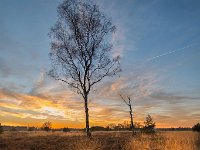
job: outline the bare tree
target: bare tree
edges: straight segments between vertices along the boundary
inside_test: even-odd
[[[50,57],[52,64],[52,68],[49,72],[50,76],[67,84],[79,94],[81,94],[84,100],[85,111],[86,119],[86,128],[87,136],[91,136],[89,129],[88,96],[90,92],[92,87],[99,82],[105,77],[114,75],[120,71],[119,60],[119,56],[114,59],[111,55],[111,51],[112,47],[111,44],[105,42],[109,39],[108,35],[113,32],[114,32],[115,28],[112,24],[111,20],[104,15],[99,9],[97,5],[94,4],[76,0],[66,0],[58,6],[58,19],[55,25],[51,28],[50,37],[52,38],[51,47]]]
[[[45,131],[50,131],[52,128],[52,123],[48,121],[46,122],[42,125],[41,129]]]
[[[127,106],[129,106],[130,112],[129,110],[130,116],[130,123],[131,121],[130,129],[132,130],[133,136],[135,134],[134,130],[133,117],[132,106],[131,102],[131,98],[128,96],[127,95],[128,102],[120,93],[120,96]]]

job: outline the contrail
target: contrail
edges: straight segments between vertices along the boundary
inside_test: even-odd
[[[189,45],[188,45],[184,47],[170,51],[160,55],[155,56],[151,58],[147,59],[147,61],[152,61],[153,60],[161,57],[167,55],[177,52],[183,50],[192,46],[192,44],[191,44]]]

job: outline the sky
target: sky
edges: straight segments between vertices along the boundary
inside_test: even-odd
[[[194,0],[106,0],[94,0],[102,12],[112,19],[113,24],[117,25],[117,30],[112,36],[110,43],[113,43],[113,55],[121,55],[121,61],[122,72],[118,75],[112,78],[106,78],[91,91],[89,98],[90,125],[93,126],[99,125],[104,126],[111,123],[122,123],[129,120],[129,109],[121,99],[119,94],[131,97],[133,107],[134,121],[142,123],[147,115],[150,114],[156,123],[157,127],[190,127],[200,121],[200,31],[200,0]],[[1,0],[0,3],[0,110],[0,122],[4,125],[12,125],[35,126],[39,127],[46,121],[51,121],[54,128],[70,127],[83,128],[85,123],[84,105],[81,96],[70,90],[66,84],[56,81],[48,76],[47,73],[50,68],[49,51],[50,53],[50,39],[48,35],[50,29],[55,23],[57,19],[57,14],[56,9],[61,0]]]

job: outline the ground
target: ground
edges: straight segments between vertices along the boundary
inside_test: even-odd
[[[133,138],[131,132],[92,132],[92,139],[87,138],[84,133],[80,132],[53,132],[33,131],[27,132],[7,131],[0,135],[0,150],[44,150],[200,150],[200,134],[198,133],[189,131],[185,132],[180,132],[182,131],[176,132],[172,131],[168,132],[162,132],[155,134],[151,135],[143,134],[137,134]]]

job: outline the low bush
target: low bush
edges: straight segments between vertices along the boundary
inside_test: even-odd
[[[12,131],[17,131],[15,127],[13,127],[9,130]]]
[[[64,127],[63,130],[63,132],[70,132],[70,129],[68,127]]]
[[[2,132],[4,131],[2,125],[1,127],[1,122],[0,124],[0,134],[4,133]]]
[[[193,132],[194,131],[200,132],[200,123],[196,123],[198,124],[195,124],[192,128]]]
[[[36,128],[34,127],[28,127],[28,131],[36,131]]]

